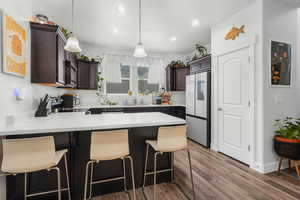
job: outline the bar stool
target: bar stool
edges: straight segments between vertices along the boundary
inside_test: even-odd
[[[195,192],[194,188],[193,177],[190,152],[187,146],[186,126],[184,125],[182,126],[174,126],[160,127],[158,131],[158,135],[157,140],[146,140],[147,147],[146,154],[146,158],[144,171],[143,188],[143,193],[145,187],[147,175],[154,175],[154,200],[158,199],[157,198],[156,189],[156,179],[157,173],[161,173],[169,171],[171,172],[171,178],[174,182],[174,153],[177,151],[183,150],[187,151],[188,155],[191,181],[193,194],[193,199],[195,200]],[[157,171],[157,156],[164,153],[171,153],[171,157],[172,159],[171,164],[171,168],[163,170]],[[149,145],[155,150],[154,159],[154,172],[147,172],[148,157],[149,151]]]
[[[3,159],[1,169],[1,171],[10,175],[25,174],[24,195],[25,200],[29,197],[39,196],[41,195],[53,193],[58,193],[58,199],[61,200],[61,191],[68,191],[69,200],[71,200],[71,197],[69,183],[68,170],[66,154],[68,150],[55,151],[54,137],[51,136],[41,137],[21,139],[2,139],[3,153]],[[57,175],[58,189],[51,191],[37,193],[27,194],[27,175],[34,172],[40,171],[42,170],[48,170],[46,171],[57,170]],[[60,170],[57,166],[64,156],[65,167],[66,171],[67,184],[67,188],[61,189],[61,177]]]
[[[89,166],[91,166],[90,175],[90,183],[89,200],[92,196],[92,185],[102,183],[114,181],[119,180],[124,180],[124,191],[130,196],[127,190],[126,184],[125,159],[129,159],[131,166],[132,183],[133,189],[133,199],[136,200],[135,183],[133,165],[133,161],[131,156],[129,154],[128,130],[102,131],[92,132],[91,140],[90,153],[90,160],[86,165],[85,186],[84,199],[86,200],[87,195],[87,191],[88,177]],[[116,159],[121,159],[123,163],[123,176],[121,177],[114,178],[97,181],[93,181],[93,173],[94,163],[98,164],[101,162],[110,160],[114,160]]]

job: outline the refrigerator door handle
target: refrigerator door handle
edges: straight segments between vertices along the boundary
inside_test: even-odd
[[[222,108],[218,108],[218,111],[223,111],[223,109]]]

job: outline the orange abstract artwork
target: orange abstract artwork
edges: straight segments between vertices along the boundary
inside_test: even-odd
[[[26,74],[26,69],[27,65],[26,60],[26,33],[27,35],[25,28],[16,21],[13,17],[6,15],[4,15],[3,26],[3,50],[4,70],[2,70],[6,73],[24,77]]]

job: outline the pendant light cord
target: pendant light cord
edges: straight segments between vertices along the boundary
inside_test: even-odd
[[[74,33],[74,0],[72,0],[72,33]]]
[[[141,0],[139,0],[139,43],[141,43]]]

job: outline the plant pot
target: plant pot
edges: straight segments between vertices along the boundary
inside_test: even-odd
[[[280,156],[288,159],[295,160],[300,160],[300,140],[298,139],[290,139],[284,138],[280,136],[274,136],[274,148],[276,153]]]

